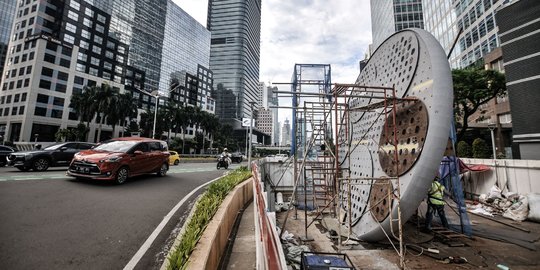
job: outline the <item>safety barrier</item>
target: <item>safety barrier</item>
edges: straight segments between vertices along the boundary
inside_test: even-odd
[[[256,213],[255,216],[255,223],[256,233],[255,238],[256,242],[257,264],[257,269],[265,269],[274,270],[287,269],[285,258],[275,223],[272,222],[266,210],[267,209],[265,197],[262,187],[263,183],[259,180],[259,172],[257,162],[252,162],[251,166],[253,175],[254,203]]]

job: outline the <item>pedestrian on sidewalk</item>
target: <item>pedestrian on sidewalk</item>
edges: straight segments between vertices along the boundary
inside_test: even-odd
[[[430,189],[428,193],[428,198],[427,203],[428,205],[426,217],[425,228],[426,231],[431,231],[431,224],[433,217],[435,211],[438,214],[443,226],[447,229],[449,227],[448,222],[446,218],[444,209],[445,205],[445,202],[443,198],[445,187],[438,181],[440,180],[438,176],[436,176],[433,181]]]

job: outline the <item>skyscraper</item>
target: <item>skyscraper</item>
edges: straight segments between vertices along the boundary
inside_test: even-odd
[[[16,4],[17,0],[6,0],[0,2],[0,74],[3,74],[3,67],[5,63],[11,31],[12,23],[15,16]],[[2,81],[2,77],[0,77],[0,82]]]
[[[503,1],[493,0],[481,0],[461,1],[443,0],[433,1],[423,0],[425,24],[425,30],[433,34],[441,44],[447,53],[448,53],[460,29],[463,30],[454,49],[449,59],[450,64],[452,68],[463,68],[472,64],[481,59],[500,45],[497,26],[495,22],[495,15],[496,11],[503,3]]]
[[[170,0],[151,1],[123,0],[97,0],[91,1],[67,0],[63,1],[20,1],[13,22],[8,54],[0,92],[0,130],[5,130],[5,139],[12,141],[53,141],[55,132],[62,128],[73,128],[79,123],[78,116],[70,105],[71,94],[82,92],[85,86],[108,84],[118,92],[131,92],[137,104],[143,109],[154,109],[155,101],[146,92],[157,90],[166,94],[171,87],[186,88],[188,78],[199,81],[200,66],[209,67],[210,32]],[[89,141],[94,139],[96,124],[90,124]],[[100,138],[106,138],[114,135],[110,127],[105,128],[107,135]],[[189,96],[184,94],[181,101],[188,103]],[[193,105],[204,107],[197,103]],[[191,84],[198,85],[198,81]]]
[[[257,96],[259,80],[260,40],[261,10],[261,0],[209,0],[207,27],[211,34],[210,67],[214,75],[214,83],[216,91],[216,113],[219,118],[231,123],[235,129],[240,129],[240,118],[250,116],[250,102],[257,102]]]
[[[387,38],[394,33],[406,28],[424,28],[423,20],[422,5],[422,0],[371,0],[372,39],[373,46],[375,49]]]

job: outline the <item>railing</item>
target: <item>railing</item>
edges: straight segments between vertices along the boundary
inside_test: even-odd
[[[276,230],[275,222],[272,222],[266,211],[267,208],[264,193],[261,186],[263,185],[259,178],[259,170],[256,162],[252,162],[251,167],[253,173],[254,203],[256,213],[255,216],[256,239],[257,263],[257,269],[267,269],[271,270],[278,269],[287,269],[285,258],[279,237]]]

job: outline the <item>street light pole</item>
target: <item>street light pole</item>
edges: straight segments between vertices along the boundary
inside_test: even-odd
[[[496,151],[495,140],[494,130],[496,126],[496,124],[493,124],[489,123],[488,126],[489,130],[490,129],[492,145],[493,159],[497,159],[496,155]]]
[[[249,143],[248,148],[249,146],[248,155],[248,164],[249,168],[251,168],[251,164],[252,148],[252,134],[253,116],[253,105],[256,103],[252,101],[250,103],[251,112],[250,116],[249,135]]]
[[[154,116],[153,127],[152,138],[156,139],[155,138],[156,123],[157,119],[157,114],[159,103],[159,95],[155,95],[157,96],[153,96],[156,98],[156,102]]]

